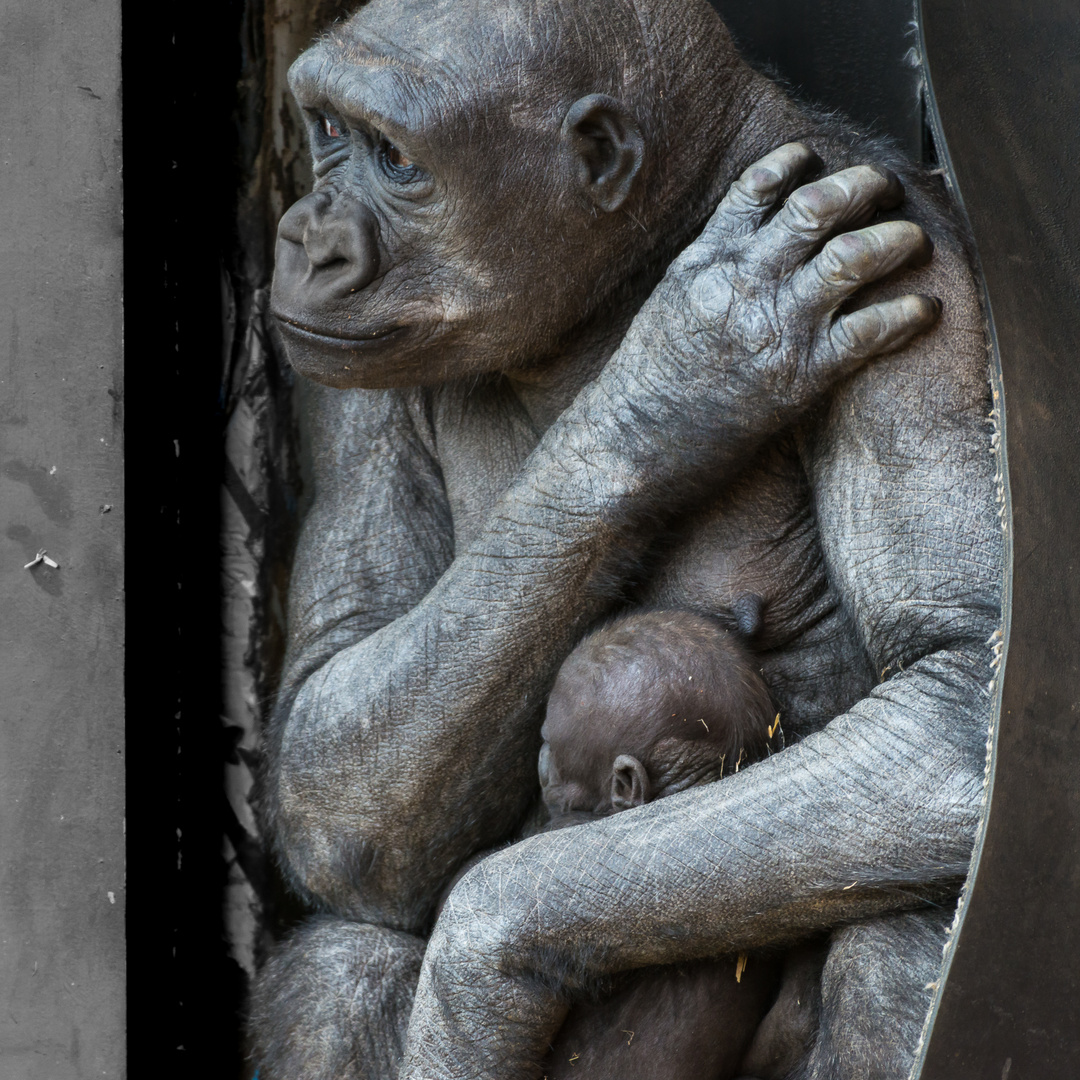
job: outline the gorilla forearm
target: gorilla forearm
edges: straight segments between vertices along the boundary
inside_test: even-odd
[[[721,204],[701,236],[671,268],[602,372],[549,429],[513,484],[491,510],[487,527],[416,606],[366,638],[343,646],[314,670],[300,657],[301,681],[279,740],[270,781],[279,848],[306,889],[339,912],[411,930],[423,924],[438,889],[463,857],[505,834],[532,792],[537,710],[556,665],[589,622],[602,612],[664,519],[705,485],[715,486],[742,464],[754,445],[791,422],[841,376],[857,369],[872,354],[901,345],[936,319],[938,311],[927,297],[908,296],[833,319],[836,308],[862,284],[878,279],[924,253],[926,237],[917,226],[893,222],[834,240],[805,267],[799,266],[831,232],[897,198],[896,179],[870,168],[852,169],[797,191],[774,217],[762,223],[815,158],[804,146],[783,147],[746,173]],[[386,559],[384,536],[371,535],[357,559],[370,569]]]
[[[463,879],[451,896],[427,954],[410,1031],[404,1078],[532,1076],[564,1008],[542,974],[553,969],[570,973],[566,986],[607,971],[765,947],[837,925],[949,896],[966,873],[981,804],[986,734],[991,709],[989,641],[1000,619],[1001,543],[990,469],[987,388],[977,301],[957,241],[942,232],[934,264],[917,272],[928,291],[948,288],[951,302],[939,331],[892,361],[883,361],[843,384],[800,436],[829,573],[883,682],[824,729],[734,777],[595,824],[536,838],[487,860]],[[439,1028],[446,1009],[471,1021],[461,1033]],[[476,1047],[506,1046],[506,1052],[477,1054]]]
[[[426,469],[422,452],[393,396],[370,395],[339,419],[351,422],[357,452],[316,463],[316,501],[302,539],[291,599],[295,643],[269,756],[266,801],[281,852],[297,884],[342,914],[405,928],[421,926],[443,881],[470,852],[507,834],[535,789],[536,716],[554,669],[589,622],[612,603],[612,588],[656,529],[650,519],[661,500],[658,481],[642,460],[641,442],[630,443],[595,401],[606,393],[595,386],[538,447],[520,476],[490,513],[488,526],[439,578],[439,550],[423,551],[425,538],[440,526],[439,493],[432,478],[411,506],[368,501],[358,514],[352,507],[356,489],[400,489]],[[401,458],[388,466],[382,458],[389,437]],[[342,550],[337,537],[344,529],[354,540]],[[468,823],[460,820],[460,807],[471,807]]]
[[[372,613],[354,619],[354,641],[342,640],[341,619],[308,643],[291,664],[292,691],[273,752],[268,796],[280,848],[299,884],[338,912],[406,929],[423,925],[437,891],[463,857],[506,834],[535,790],[536,717],[556,667],[589,622],[611,605],[616,586],[656,531],[657,511],[677,497],[671,463],[659,467],[659,439],[650,447],[642,432],[621,426],[607,386],[594,384],[544,438],[518,479],[491,511],[488,527],[411,609],[371,633]],[[732,466],[747,433],[733,431],[721,446],[703,444],[714,464]],[[324,582],[307,598],[297,592],[294,606],[305,613],[334,595]],[[385,539],[377,534],[369,542],[375,549],[350,553],[370,566],[380,559]],[[322,536],[316,526],[297,560],[316,559]],[[471,808],[466,828],[459,817],[462,805]],[[703,416],[702,424],[718,429],[716,418]],[[683,462],[684,483],[693,470]]]
[[[570,973],[570,992],[578,980],[635,967],[732,953],[789,941],[855,919],[916,906],[953,890],[965,874],[978,816],[986,713],[985,648],[974,644],[924,658],[817,734],[730,778],[608,819],[526,841],[481,863],[452,892],[430,944],[416,999],[402,1079],[538,1077],[536,1068],[566,1008],[543,975],[555,968]],[[459,1031],[445,1025],[447,1014],[469,1018]]]
[[[986,733],[991,713],[991,640],[1000,623],[1001,539],[990,466],[987,386],[977,301],[957,243],[944,234],[924,288],[948,288],[952,299],[939,332],[892,361],[884,361],[842,385],[800,437],[829,573],[883,682],[824,729],[737,776],[593,825],[537,838],[488,860],[464,878],[436,930],[418,991],[404,1078],[532,1076],[563,1008],[543,971],[571,972],[566,986],[606,971],[767,946],[858,919],[948,897],[965,875],[981,807]],[[447,1009],[471,1019],[464,1035],[439,1030],[439,1014]],[[477,1057],[475,1048],[499,1044],[507,1051]]]
[[[607,606],[614,563],[630,550],[631,482],[626,469],[586,469],[577,455],[605,460],[602,450],[580,446],[567,460],[539,451],[525,475],[493,510],[489,527],[412,610],[372,634],[341,648],[304,677],[293,696],[270,781],[280,846],[293,872],[309,891],[344,914],[406,928],[423,925],[439,887],[458,862],[477,847],[500,838],[519,816],[534,788],[535,715],[555,665],[587,622]],[[471,807],[471,821],[463,828],[460,807]]]

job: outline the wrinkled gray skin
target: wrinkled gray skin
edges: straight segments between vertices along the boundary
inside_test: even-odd
[[[989,638],[999,622],[1001,547],[993,490],[984,327],[963,248],[941,197],[887,147],[800,107],[741,62],[705,0],[375,0],[297,62],[291,80],[310,121],[317,187],[282,220],[273,301],[293,364],[334,389],[313,393],[311,434],[315,496],[298,549],[290,603],[291,645],[278,711],[268,739],[262,813],[294,887],[331,915],[298,931],[267,964],[254,995],[252,1029],[261,1080],[394,1076],[412,1079],[533,1077],[576,992],[612,972],[776,946],[832,931],[816,1033],[796,1069],[806,1078],[903,1077],[910,1065],[949,915],[903,912],[956,896],[976,831],[989,707]],[[455,886],[425,947],[422,939],[441,889],[469,855],[513,836],[535,797],[541,706],[560,662],[595,620],[625,602],[712,611],[730,607],[736,585],[765,599],[759,658],[782,715],[789,748],[729,779],[575,828],[534,836],[478,863]]]

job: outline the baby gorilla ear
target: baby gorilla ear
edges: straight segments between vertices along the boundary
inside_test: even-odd
[[[571,107],[563,124],[562,135],[574,156],[577,178],[587,197],[599,209],[609,212],[617,210],[628,198],[644,157],[644,141],[638,124],[620,103],[607,95],[591,94],[576,101]]]
[[[652,796],[650,780],[642,763],[630,755],[619,755],[615,760],[612,767],[610,801],[615,812],[632,808],[649,802]]]

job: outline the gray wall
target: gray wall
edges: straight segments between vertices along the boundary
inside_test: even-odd
[[[114,0],[0,0],[0,952],[0,1076],[12,1080],[118,1077],[124,1074],[124,835],[122,366],[119,3]],[[23,569],[41,547],[60,565]]]

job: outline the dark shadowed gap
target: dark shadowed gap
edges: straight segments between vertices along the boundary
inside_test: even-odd
[[[221,723],[219,557],[222,414],[222,264],[234,245],[236,186],[235,88],[241,73],[240,30],[243,5],[225,0],[189,0],[181,6],[124,2],[125,286],[126,291],[128,564],[127,663],[129,961],[128,1076],[239,1078],[241,1071],[237,1034],[244,982],[222,934],[222,898],[228,872],[222,852],[227,823],[220,792],[228,742]]]
[[[767,0],[709,0],[727,24],[747,61],[781,78],[803,98],[849,115],[861,127],[893,136],[908,155],[919,160],[922,148],[921,80],[916,53],[913,0]]]

